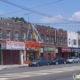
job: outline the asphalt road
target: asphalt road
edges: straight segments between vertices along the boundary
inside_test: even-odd
[[[72,64],[67,64],[63,65],[65,64],[55,65],[44,66],[34,67],[27,67],[29,66],[25,67],[15,68],[5,69],[0,71],[0,74],[3,74],[6,73],[4,74],[9,73],[14,73],[27,72],[31,71],[44,70],[45,68],[45,70],[49,69],[60,68],[66,67],[79,66],[80,64],[80,63],[76,63]]]
[[[17,68],[5,69],[0,71],[0,79],[1,80],[1,78],[7,78],[11,80],[44,80],[42,79],[47,80],[73,80],[73,75],[76,71],[76,73],[80,73],[80,63],[76,63],[74,64],[70,64],[62,65],[64,64],[60,65],[53,65],[47,66],[33,67],[23,67]]]
[[[73,75],[75,72],[79,74],[80,74],[80,70],[78,71],[77,71],[65,72],[56,74],[52,74],[44,76],[40,76],[27,78],[15,79],[16,80],[75,80],[73,79]],[[79,78],[78,80],[80,80]]]

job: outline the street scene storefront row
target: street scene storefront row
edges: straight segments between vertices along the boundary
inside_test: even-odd
[[[40,56],[40,50],[41,44],[39,42],[33,41],[27,41],[25,42],[26,50],[26,57],[25,64],[27,64],[31,61],[38,59]]]
[[[17,64],[24,64],[24,57],[25,43],[24,42],[12,41],[2,41],[1,46],[1,64],[4,65]]]

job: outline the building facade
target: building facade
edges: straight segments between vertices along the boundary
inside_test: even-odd
[[[78,48],[78,40],[79,42],[78,37],[78,33],[76,32],[67,31],[67,43],[68,47],[72,48],[71,49],[71,53],[69,53],[68,57],[75,56],[79,57],[79,54],[80,48]]]
[[[55,57],[61,57],[68,58],[68,57],[76,55],[79,56],[79,48],[77,47],[80,47],[79,45],[80,43],[79,44],[80,39],[79,35],[77,33],[68,31],[62,29],[58,29],[47,26],[35,25],[35,26],[41,37],[42,41],[40,49],[35,49],[40,51],[36,51],[39,53],[39,57],[45,57],[46,59],[50,59],[50,60],[54,58]],[[32,30],[31,28],[29,34],[27,34],[28,32],[28,28],[29,30],[30,23],[28,23],[24,24],[24,23],[19,21],[17,22],[14,21],[10,19],[0,19],[0,45],[2,42],[2,40],[11,41],[20,42],[24,42],[28,40],[28,41],[32,41]],[[27,59],[27,55],[26,53],[28,52],[29,53],[29,50],[27,51],[25,49],[24,54],[24,60],[25,62],[28,58]],[[2,51],[0,51],[0,53],[2,56]],[[32,52],[30,52],[30,53],[34,53]],[[1,58],[0,56],[0,61],[1,59]],[[28,56],[29,58],[29,55]],[[21,58],[22,60],[22,57]]]

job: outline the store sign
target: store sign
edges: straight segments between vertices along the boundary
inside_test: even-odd
[[[54,52],[54,48],[52,48],[44,47],[44,51],[47,52]]]
[[[6,42],[2,42],[2,49],[6,49],[19,50],[25,50],[25,43],[23,42],[11,41],[4,41]]]
[[[62,48],[62,52],[71,52],[71,49],[69,48]]]
[[[25,43],[27,48],[35,48],[33,47],[37,48],[36,47],[40,48],[41,46],[41,44],[37,42],[33,41],[26,41]]]
[[[72,52],[80,52],[80,48],[76,49],[72,48]]]
[[[35,51],[40,51],[40,48],[35,48]]]

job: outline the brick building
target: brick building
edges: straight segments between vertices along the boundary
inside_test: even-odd
[[[48,59],[53,59],[54,57],[54,50],[56,54],[56,56],[62,56],[67,58],[65,54],[64,56],[65,51],[67,54],[68,50],[67,52],[68,49],[67,44],[67,31],[60,29],[52,28],[48,26],[45,26],[38,25],[34,26],[36,27],[41,37],[42,41],[42,45],[39,53],[41,54],[39,54],[42,58],[43,56]],[[28,36],[29,39],[27,39],[27,34],[29,23],[24,24],[24,23],[19,21],[17,22],[14,21],[10,19],[0,19],[0,41],[4,40],[8,40],[12,41],[23,42],[27,40],[32,40],[31,39],[31,30]],[[24,60],[26,60],[26,53],[24,56]],[[56,36],[55,35],[55,30],[57,30]],[[55,36],[56,38],[56,45],[55,42]],[[17,52],[19,53],[19,49]],[[3,63],[3,61],[0,62]],[[19,54],[18,56],[20,56]],[[21,59],[20,57],[19,59]],[[20,63],[19,61],[18,63]],[[1,55],[2,57],[2,54]]]

